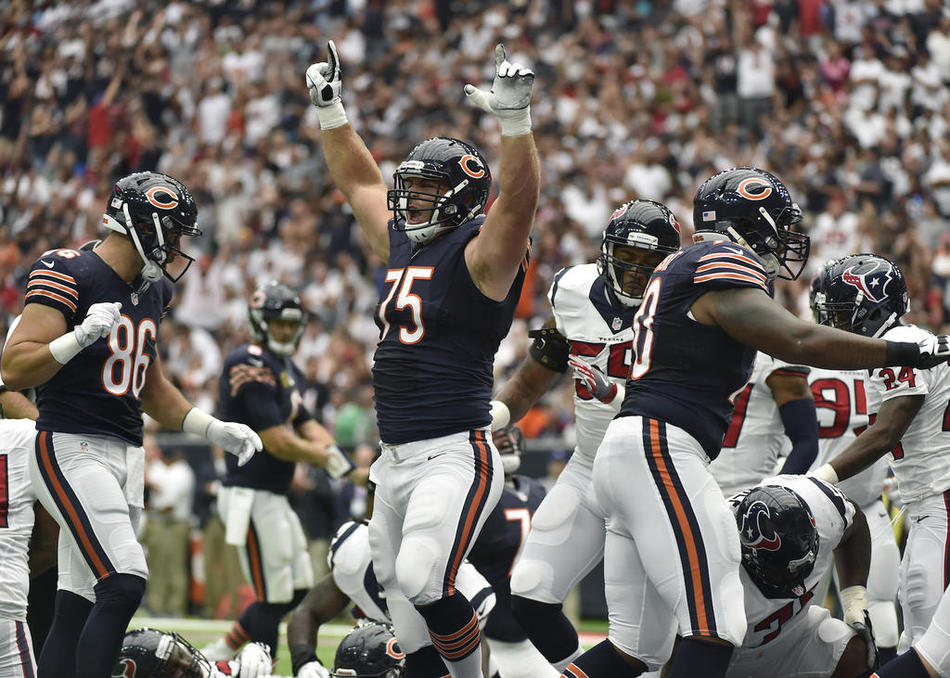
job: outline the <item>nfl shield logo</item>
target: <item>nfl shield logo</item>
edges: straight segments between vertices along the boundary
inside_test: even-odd
[[[139,298],[137,294],[138,293],[131,293],[130,298],[132,304],[137,306],[139,302]]]
[[[80,442],[80,448],[81,452],[85,453],[88,452],[88,443],[84,441]]]
[[[612,322],[611,326],[613,331],[617,331],[621,329],[622,325],[622,319],[619,317],[615,317]]]

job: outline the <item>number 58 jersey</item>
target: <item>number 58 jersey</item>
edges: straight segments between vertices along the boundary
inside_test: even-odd
[[[121,317],[108,336],[100,339],[84,349],[38,390],[39,417],[36,424],[38,430],[115,436],[137,446],[142,444],[141,394],[147,370],[157,354],[158,325],[172,298],[172,284],[163,278],[140,295],[94,252],[60,249],[45,253],[32,266],[26,287],[25,304],[41,304],[58,310],[65,318],[67,331],[82,323],[90,306],[102,302],[121,302]]]

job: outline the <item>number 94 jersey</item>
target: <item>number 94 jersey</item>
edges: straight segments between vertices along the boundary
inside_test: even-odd
[[[141,295],[134,294],[132,287],[94,252],[60,249],[45,253],[32,265],[26,287],[25,304],[37,303],[59,310],[66,321],[67,331],[82,323],[90,306],[102,302],[121,302],[121,318],[107,337],[101,338],[83,350],[38,390],[39,417],[36,424],[38,430],[115,436],[137,446],[142,445],[142,422],[140,400],[147,370],[157,353],[158,326],[172,298],[172,284],[164,279],[151,286]]]

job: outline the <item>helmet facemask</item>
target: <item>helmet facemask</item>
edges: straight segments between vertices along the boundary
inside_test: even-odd
[[[599,272],[608,282],[612,291],[621,303],[629,307],[639,306],[644,292],[651,276],[657,265],[667,256],[668,252],[656,249],[656,238],[645,234],[633,233],[630,238],[622,242],[618,239],[610,236],[605,237],[601,246],[601,253],[597,262]],[[642,246],[632,244],[631,239],[642,238]]]
[[[467,205],[460,205],[451,199],[459,195],[471,182],[466,178],[456,185],[442,190],[446,186],[445,177],[432,176],[431,172],[415,174],[397,171],[395,179],[395,188],[388,193],[389,207],[394,213],[395,218],[404,222],[404,229],[409,239],[416,243],[425,243],[441,232],[452,229],[481,212],[479,206],[466,210]],[[432,180],[440,182],[434,192],[418,190],[407,187],[407,178],[411,184],[420,180]],[[419,220],[419,215],[427,215],[426,220]]]

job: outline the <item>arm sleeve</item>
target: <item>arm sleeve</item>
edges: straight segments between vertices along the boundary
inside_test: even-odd
[[[781,474],[801,474],[807,472],[818,455],[818,439],[817,416],[814,400],[810,398],[802,398],[787,402],[778,409],[784,426],[785,432],[792,443],[792,448],[781,470]]]

